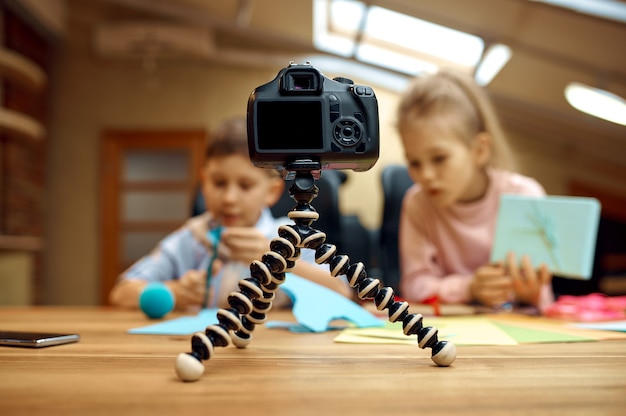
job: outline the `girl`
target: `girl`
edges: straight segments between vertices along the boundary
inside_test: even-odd
[[[400,292],[408,301],[419,302],[436,296],[442,303],[463,303],[476,302],[488,306],[499,306],[512,301],[543,308],[552,302],[551,273],[544,264],[535,269],[527,256],[521,256],[521,263],[517,262],[515,253],[510,253],[504,264],[489,264],[500,194],[509,193],[531,195],[545,195],[545,190],[533,179],[511,172],[512,158],[494,111],[484,91],[468,77],[448,71],[442,71],[436,74],[416,79],[402,97],[397,114],[398,128],[406,155],[409,173],[415,185],[408,190],[404,198],[400,222],[399,238],[401,275]]]

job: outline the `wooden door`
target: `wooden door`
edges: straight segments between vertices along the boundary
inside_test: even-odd
[[[109,130],[102,133],[101,140],[101,198],[100,207],[101,235],[100,248],[101,292],[100,296],[102,304],[108,304],[108,296],[119,274],[134,262],[147,253],[165,236],[180,226],[191,214],[206,143],[207,133],[201,130],[155,131]]]

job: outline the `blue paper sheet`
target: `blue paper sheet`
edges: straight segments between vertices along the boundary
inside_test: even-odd
[[[384,322],[373,315],[358,304],[327,288],[289,273],[281,287],[293,301],[293,314],[298,323],[287,323],[267,322],[268,327],[286,327],[295,332],[322,332],[333,329],[337,329],[340,327],[330,325],[333,320],[345,320],[357,327],[376,327],[383,326]],[[183,317],[128,330],[130,334],[185,335],[201,332],[209,325],[218,323],[216,315],[218,309],[203,309],[197,315]]]
[[[384,322],[379,319],[359,305],[334,291],[305,279],[288,273],[285,281],[280,287],[291,297],[293,304],[293,314],[300,325],[311,332],[323,332],[330,329],[329,324],[335,320],[346,320],[358,327],[376,327],[383,326]],[[292,330],[300,332],[304,329],[293,326]]]
[[[196,315],[183,317],[165,321],[142,327],[130,329],[128,332],[131,334],[145,334],[168,335],[189,335],[198,332],[203,332],[207,326],[218,323],[216,315],[218,309],[203,309]]]
[[[621,320],[619,321],[613,321],[590,323],[577,323],[572,325],[581,328],[603,330],[626,332],[626,320]]]

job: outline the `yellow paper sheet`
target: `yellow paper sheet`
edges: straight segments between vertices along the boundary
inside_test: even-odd
[[[441,340],[448,340],[453,342],[457,345],[516,345],[517,341],[495,325],[486,317],[469,316],[467,317],[452,317],[424,318],[424,325],[436,327],[439,332],[437,337]],[[383,343],[416,344],[417,335],[407,336],[403,334],[401,323],[388,323],[382,328],[348,328],[335,338],[335,342],[352,343]]]

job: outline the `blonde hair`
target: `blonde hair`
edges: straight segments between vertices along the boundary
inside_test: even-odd
[[[478,86],[470,76],[450,70],[442,70],[434,74],[415,78],[401,98],[397,114],[397,125],[400,130],[409,123],[419,119],[425,119],[447,114],[455,116],[459,122],[450,124],[455,129],[458,135],[469,146],[478,133],[484,132],[489,134],[491,138],[491,156],[488,165],[506,169],[515,169],[515,164],[511,151],[495,111],[485,90]]]

